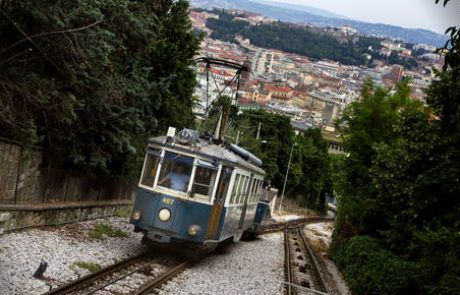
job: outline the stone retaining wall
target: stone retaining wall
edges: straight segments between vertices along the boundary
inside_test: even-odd
[[[26,206],[22,205],[15,205],[5,206],[0,205],[0,215],[6,216],[9,215],[7,219],[0,222],[0,226],[5,232],[22,229],[31,227],[57,225],[107,217],[123,214],[121,215],[129,214],[132,206],[132,201],[120,201],[118,202],[99,202],[59,205]]]
[[[133,200],[133,194],[137,185],[137,180],[118,177],[98,176],[90,175],[76,171],[54,168],[44,164],[43,155],[43,150],[39,148],[25,149],[20,143],[0,138],[0,234],[2,229],[11,230],[33,226],[54,225],[110,216],[114,215],[116,211],[131,205]]]

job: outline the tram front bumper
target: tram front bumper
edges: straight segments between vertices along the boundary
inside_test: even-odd
[[[171,243],[171,237],[164,234],[164,233],[156,231],[149,231],[146,236],[147,239],[158,243]]]

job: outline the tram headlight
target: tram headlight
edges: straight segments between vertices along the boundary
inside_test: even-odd
[[[191,225],[188,227],[188,231],[187,231],[190,236],[195,236],[199,234],[201,230],[200,226],[198,225]]]
[[[133,212],[131,218],[132,216],[132,219],[136,221],[140,220],[141,216],[141,212],[138,210],[137,210]]]
[[[165,222],[169,221],[169,220],[171,217],[171,213],[169,209],[165,208],[164,208],[160,210],[158,216],[161,221]]]
[[[199,139],[199,134],[197,131],[189,129],[184,129],[179,132],[177,137],[180,143],[183,144],[190,144],[194,142]]]

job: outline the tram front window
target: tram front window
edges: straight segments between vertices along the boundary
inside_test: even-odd
[[[164,158],[162,165],[158,182],[158,185],[167,188],[183,192],[187,192],[188,185],[190,181],[191,174],[193,165],[193,158],[171,152],[166,152]]]
[[[146,186],[153,187],[155,178],[160,160],[161,151],[159,150],[152,150],[147,154],[147,158],[145,163],[144,172],[141,180],[141,184]]]
[[[217,170],[215,169],[199,166],[197,166],[193,185],[193,193],[194,193],[193,197],[203,200],[208,201],[211,199],[215,181],[216,179]]]

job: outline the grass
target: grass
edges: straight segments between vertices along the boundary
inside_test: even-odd
[[[100,270],[101,268],[99,265],[94,263],[82,261],[77,261],[72,264],[74,265],[81,268],[89,270],[92,273]]]
[[[123,238],[129,236],[125,232],[120,229],[114,228],[112,226],[105,224],[97,224],[94,229],[90,234],[90,237],[96,239],[102,239],[105,237],[121,237]]]
[[[116,213],[115,211],[115,216],[123,218],[129,218],[131,216],[132,206],[127,206],[129,207],[121,208],[117,208]]]

